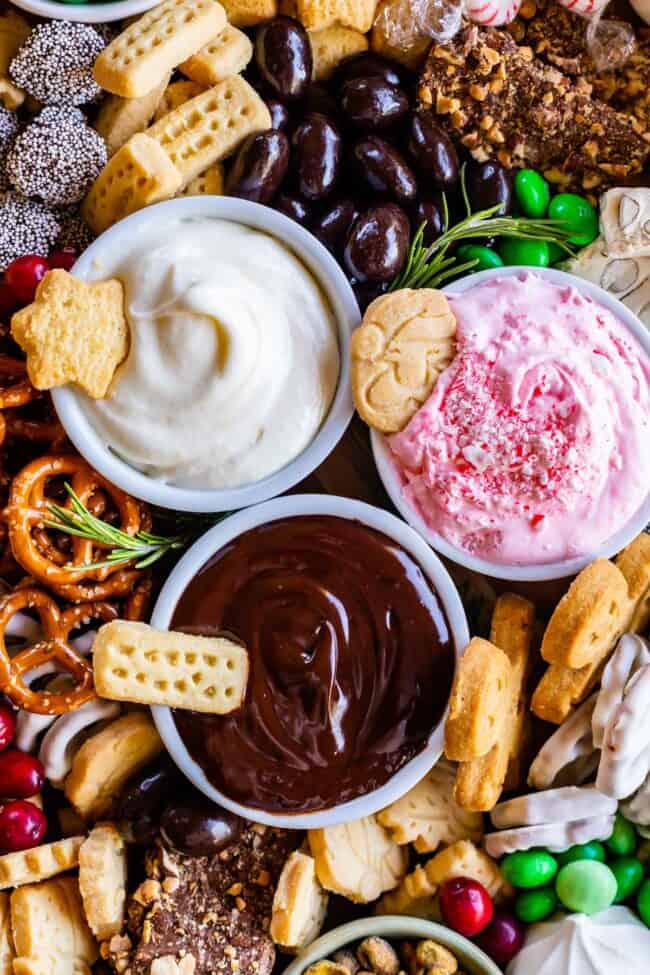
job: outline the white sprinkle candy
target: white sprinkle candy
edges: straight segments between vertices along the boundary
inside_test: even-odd
[[[48,106],[31,122],[15,140],[7,158],[6,167],[9,180],[15,190],[25,196],[36,197],[53,206],[75,203],[82,199],[107,162],[106,146],[100,135],[86,123],[85,117],[79,109],[66,106]]]
[[[0,194],[0,271],[4,271],[12,261],[19,257],[30,254],[47,255],[55,242],[60,230],[59,222],[53,213],[42,203],[22,198],[19,194],[9,192]]]
[[[43,104],[58,104],[79,105],[89,103],[99,98],[101,90],[93,78],[94,61],[105,47],[105,40],[92,26],[63,20],[44,22],[36,26],[9,65],[9,73],[13,81]]]

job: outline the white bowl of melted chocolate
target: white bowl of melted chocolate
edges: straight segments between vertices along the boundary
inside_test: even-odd
[[[468,641],[467,623],[457,591],[441,562],[411,528],[383,510],[343,498],[304,495],[278,499],[238,513],[213,528],[188,551],[166,582],[153,612],[153,626],[209,635],[224,632],[247,646],[250,670],[244,703],[229,715],[210,715],[153,707],[154,718],[166,746],[178,766],[203,793],[228,810],[258,822],[297,829],[322,827],[372,814],[399,798],[428,772],[442,753],[442,729],[456,661]]]

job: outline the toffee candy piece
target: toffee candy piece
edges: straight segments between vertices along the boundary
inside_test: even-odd
[[[92,71],[95,60],[105,47],[105,41],[97,30],[89,25],[64,21],[45,22],[37,25],[10,63],[9,72],[14,82],[43,104],[57,104],[80,105],[95,101],[100,95],[101,89],[94,79]]]

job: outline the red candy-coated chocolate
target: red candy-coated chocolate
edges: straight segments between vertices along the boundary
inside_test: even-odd
[[[440,907],[445,924],[467,937],[473,937],[483,930],[492,920],[494,912],[493,902],[486,888],[478,882],[470,878],[460,877],[445,882],[440,889]]]
[[[32,302],[39,282],[50,269],[46,259],[36,255],[28,255],[16,259],[8,267],[5,272],[5,280],[18,301],[25,305]]]
[[[40,844],[46,832],[47,826],[47,820],[42,811],[34,804],[24,800],[14,800],[0,806],[0,848],[5,852],[14,852],[29,849]]]
[[[495,915],[492,921],[482,932],[477,940],[479,947],[499,965],[504,967],[518,953],[523,944],[525,935],[523,926],[513,915],[499,910]]]
[[[4,798],[27,799],[40,791],[44,782],[44,770],[42,764],[36,757],[15,749],[11,749],[0,753],[0,796]]]
[[[55,250],[51,252],[48,258],[48,264],[50,269],[60,268],[69,271],[77,260],[77,254],[73,249],[65,248],[66,249]]]
[[[12,290],[6,282],[2,281],[0,284],[0,320],[5,320],[9,318],[17,308],[19,304]]]
[[[16,716],[14,711],[8,704],[0,703],[0,752],[8,748],[14,739],[16,728]]]

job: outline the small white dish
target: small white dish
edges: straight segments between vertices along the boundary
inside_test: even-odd
[[[294,495],[276,499],[232,515],[211,529],[188,550],[165,582],[154,608],[151,620],[153,627],[164,630],[169,628],[176,606],[184,591],[200,569],[216,552],[246,531],[277,520],[306,515],[328,515],[355,520],[392,538],[416,560],[438,596],[445,612],[457,660],[470,640],[467,621],[458,592],[446,569],[428,545],[405,523],[386,511],[355,500],[328,495]],[[177,729],[171,709],[156,705],[151,710],[160,735],[170,755],[180,769],[201,792],[223,807],[250,820],[277,827],[301,829],[321,828],[371,815],[398,799],[426,775],[442,755],[445,714],[432,730],[426,747],[381,787],[365,795],[329,809],[301,814],[270,813],[238,803],[222,793],[211,784],[200,765],[192,759]]]
[[[320,960],[331,957],[338,950],[357,943],[367,937],[376,936],[388,939],[432,939],[447,948],[456,956],[462,969],[469,975],[502,975],[501,969],[480,949],[468,939],[446,926],[417,917],[387,915],[360,919],[340,926],[324,934],[301,952],[284,971],[283,975],[303,975],[309,966]]]
[[[21,9],[43,18],[72,21],[86,23],[102,23],[120,20],[144,13],[156,5],[160,0],[115,0],[115,2],[93,3],[67,3],[54,0],[12,0],[13,4]]]
[[[608,558],[619,552],[641,532],[650,521],[650,487],[645,501],[631,519],[602,545],[581,556],[565,560],[533,565],[503,564],[476,557],[451,543],[429,527],[421,515],[404,496],[402,482],[383,434],[371,429],[371,445],[376,466],[381,480],[392,502],[405,520],[438,552],[451,561],[471,570],[495,579],[522,582],[538,582],[565,578],[576,574],[596,558],[603,557]],[[556,269],[508,266],[488,270],[465,277],[443,289],[447,294],[457,294],[498,277],[515,276],[524,272],[532,272],[558,285],[571,286],[611,311],[636,339],[650,358],[650,333],[631,311],[619,300],[593,283]]]
[[[340,267],[324,246],[308,231],[281,213],[265,206],[236,198],[206,196],[174,199],[139,211],[112,227],[91,244],[74,265],[73,274],[82,279],[90,278],[92,269],[118,241],[132,239],[140,230],[158,224],[163,238],[166,225],[174,220],[209,217],[231,221],[269,234],[285,244],[311,272],[319,283],[331,306],[337,323],[340,365],[337,389],[328,413],[313,439],[301,453],[281,469],[260,480],[230,489],[202,489],[178,487],[153,478],[127,463],[110,450],[91,423],[82,406],[82,395],[71,384],[52,391],[54,406],[69,438],[87,462],[114,484],[136,497],[162,507],[179,511],[202,512],[232,511],[255,504],[284,493],[312,473],[333,450],[345,432],[353,414],[353,406],[349,376],[349,339],[360,318],[358,306],[351,287]]]

